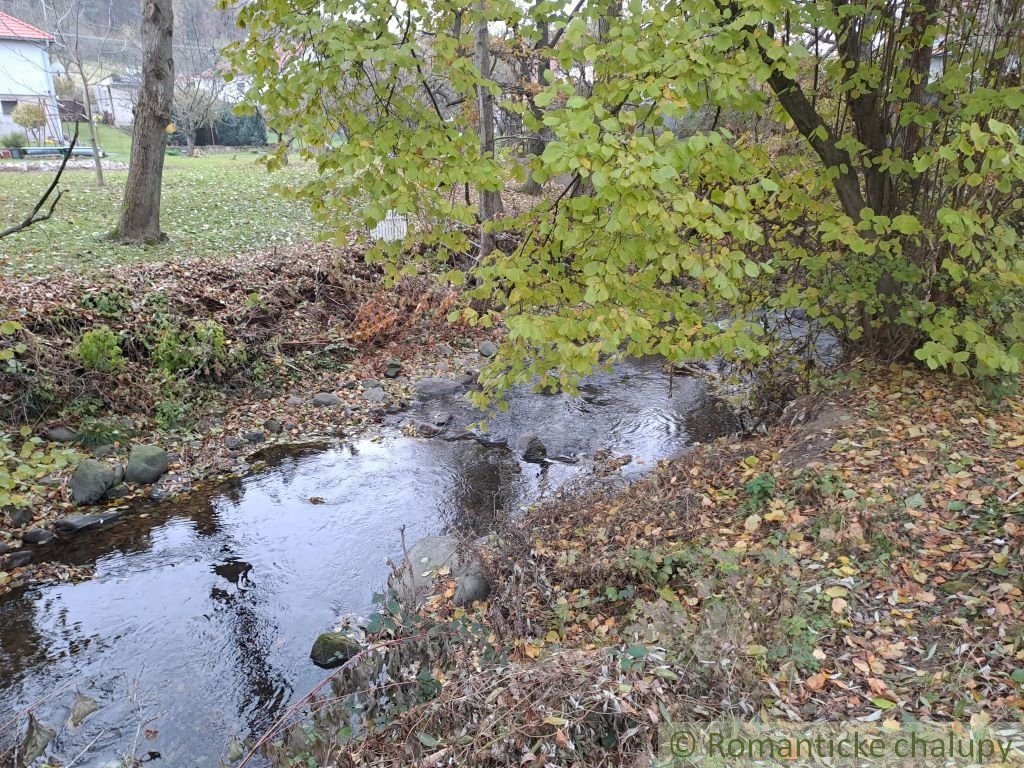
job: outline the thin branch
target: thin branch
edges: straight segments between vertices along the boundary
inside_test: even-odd
[[[79,123],[76,121],[74,135],[53,180],[26,219],[20,223],[0,232],[0,240],[17,232],[25,229],[39,222],[50,219],[64,191],[59,191],[50,203],[48,210],[43,214],[39,213],[59,183],[68,161],[71,156],[79,135]]]

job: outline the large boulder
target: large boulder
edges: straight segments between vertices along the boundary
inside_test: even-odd
[[[86,459],[79,463],[69,483],[72,499],[78,505],[94,503],[100,500],[109,488],[116,484],[119,476],[114,467],[94,459]]]
[[[498,348],[496,344],[489,340],[485,340],[479,343],[478,349],[479,353],[484,357],[490,358],[497,354]]]
[[[155,482],[167,471],[169,462],[167,453],[162,447],[151,445],[135,445],[131,450],[124,476],[124,482],[150,484]]]
[[[323,668],[329,668],[339,666],[355,656],[361,649],[357,640],[341,632],[326,632],[319,635],[313,645],[310,656],[314,663]]]
[[[457,394],[463,390],[465,385],[461,380],[441,377],[427,377],[416,382],[413,386],[415,392],[418,397],[422,399],[445,397]]]
[[[418,603],[433,591],[435,580],[450,577],[454,579],[456,588],[453,601],[456,605],[463,606],[486,599],[490,591],[490,587],[483,564],[474,552],[454,536],[436,536],[423,539],[413,546],[397,572],[390,577],[388,583],[404,602]]]

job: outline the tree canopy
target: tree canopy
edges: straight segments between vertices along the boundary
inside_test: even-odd
[[[252,0],[239,13],[248,38],[232,54],[272,128],[288,132],[318,164],[319,176],[299,190],[339,240],[366,230],[392,210],[414,217],[421,257],[449,267],[456,282],[471,274],[475,294],[501,313],[510,338],[483,378],[488,392],[537,376],[545,384],[573,387],[580,375],[619,355],[659,353],[677,362],[727,355],[754,365],[778,358],[778,338],[769,317],[795,312],[838,337],[847,348],[893,358],[913,355],[930,367],[980,375],[1018,374],[1024,355],[1024,259],[1021,255],[1024,91],[1020,87],[1022,19],[1020,0],[814,0],[579,1],[572,7],[543,0],[528,6],[511,1],[409,0],[398,5],[378,0]],[[501,162],[514,141],[540,137],[544,150],[524,163],[534,180],[558,185],[548,200],[521,215],[483,222],[470,188],[499,191],[510,168],[522,176],[521,165]],[[527,135],[498,135],[495,153],[482,152],[476,129],[479,87],[493,94],[497,110]],[[474,24],[489,27],[492,65],[481,72],[472,54]],[[373,251],[397,270],[417,268],[401,244],[383,245]],[[479,254],[481,226],[497,235],[494,252]],[[490,323],[488,312],[465,310],[471,322]]]

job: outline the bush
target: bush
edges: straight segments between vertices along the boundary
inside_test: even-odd
[[[165,326],[159,331],[158,340],[152,354],[153,361],[158,368],[169,374],[197,374],[215,378],[222,376],[229,368],[246,361],[245,349],[232,348],[223,328],[217,321],[209,320],[184,328]]]
[[[0,145],[6,148],[17,149],[21,149],[27,145],[27,138],[25,134],[21,132],[11,132],[0,138]]]
[[[76,353],[85,368],[92,371],[113,372],[121,369],[124,365],[124,359],[119,344],[117,335],[107,326],[101,325],[83,334],[81,341],[77,348]]]
[[[22,102],[17,105],[11,115],[14,122],[31,132],[37,131],[45,126],[46,122],[46,113],[44,109],[41,105],[28,102]]]

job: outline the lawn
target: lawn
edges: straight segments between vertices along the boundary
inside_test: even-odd
[[[130,154],[132,138],[129,132],[109,126],[100,124],[96,126],[100,148],[114,160],[121,162],[127,162]],[[80,123],[78,146],[89,147],[89,136],[88,125]],[[74,123],[63,123],[64,131],[68,138],[74,134]]]
[[[235,254],[313,239],[317,230],[305,204],[286,199],[273,190],[279,183],[298,182],[314,171],[312,165],[294,161],[286,170],[272,174],[256,163],[257,155],[244,149],[238,152],[192,158],[169,156],[166,162],[163,186],[162,223],[169,242],[151,247],[124,247],[105,241],[117,221],[127,171],[107,171],[107,185],[99,189],[90,170],[67,171],[61,183],[65,190],[53,218],[0,241],[0,275],[13,276],[66,268],[85,273],[135,261],[179,260],[187,257],[230,258]],[[0,228],[23,219],[52,179],[50,172],[0,172]]]

